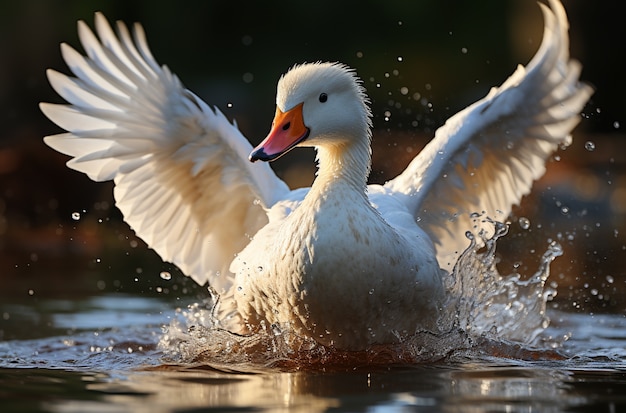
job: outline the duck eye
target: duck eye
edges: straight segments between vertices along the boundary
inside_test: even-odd
[[[321,93],[319,97],[319,101],[322,103],[326,102],[328,99],[328,97],[326,93]]]

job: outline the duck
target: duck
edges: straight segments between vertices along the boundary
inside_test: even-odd
[[[165,261],[175,264],[182,272],[210,290],[220,326],[236,334],[250,335],[267,328],[290,331],[322,345],[347,350],[362,350],[378,344],[399,343],[419,331],[438,332],[438,315],[448,299],[444,281],[475,234],[491,230],[489,219],[477,219],[477,215],[505,219],[546,169],[546,163],[555,151],[572,143],[571,133],[594,89],[580,80],[582,65],[569,56],[568,19],[560,1],[539,2],[544,18],[544,35],[540,47],[526,66],[520,65],[502,85],[492,88],[486,96],[450,118],[400,175],[381,185],[368,183],[372,154],[372,115],[366,89],[354,69],[336,61],[295,64],[278,80],[275,115],[268,136],[254,148],[230,119],[185,87],[176,75],[153,58],[142,26],[136,23],[131,30],[121,21],[114,30],[102,13],[95,13],[95,34],[84,21],[78,21],[78,33],[85,55],[63,42],[60,51],[73,76],[47,69],[50,85],[67,103],[40,103],[41,112],[66,132],[44,137],[45,144],[71,158],[66,165],[98,182],[113,180],[115,204],[132,230]],[[312,147],[316,149],[317,175],[310,188],[290,189],[273,171],[268,163],[300,147]]]

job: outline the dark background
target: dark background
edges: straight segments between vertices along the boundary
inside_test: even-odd
[[[47,296],[74,296],[109,291],[190,294],[203,291],[162,261],[131,233],[112,204],[111,183],[96,183],[64,166],[67,158],[44,146],[42,136],[62,132],[37,110],[39,101],[61,102],[44,78],[48,66],[67,73],[58,45],[65,41],[80,50],[75,24],[80,18],[93,25],[93,12],[102,10],[109,19],[143,23],[155,58],[175,71],[187,87],[234,119],[254,145],[266,135],[274,112],[275,81],[294,63],[320,60],[341,61],[357,69],[372,99],[375,125],[372,182],[383,182],[401,171],[446,119],[508,78],[518,63],[526,64],[540,43],[543,23],[539,8],[534,0],[442,1],[331,1],[302,2],[178,1],[42,1],[0,2],[0,210],[0,299]],[[619,1],[564,1],[570,18],[572,55],[584,63],[583,79],[596,87],[596,93],[585,109],[572,146],[549,165],[549,172],[513,214],[531,219],[531,230],[523,230],[513,221],[509,238],[499,244],[501,272],[532,275],[549,240],[559,239],[566,253],[554,262],[551,280],[559,285],[556,305],[567,310],[620,312],[626,308],[625,281],[626,158],[623,131],[626,126],[625,27]],[[280,175],[293,186],[310,185],[314,171],[312,151],[298,150],[273,165]],[[171,271],[175,276],[164,289],[160,271]],[[72,218],[74,212],[81,213],[79,221]]]

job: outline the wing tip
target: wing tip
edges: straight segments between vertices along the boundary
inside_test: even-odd
[[[48,119],[52,120],[52,118],[54,110],[54,106],[59,105],[59,104],[52,103],[48,102],[39,102],[38,106],[40,110]]]

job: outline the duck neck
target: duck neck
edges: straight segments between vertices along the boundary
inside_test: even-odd
[[[344,195],[349,192],[362,194],[366,199],[367,179],[370,171],[371,159],[371,153],[369,135],[367,139],[356,139],[350,143],[319,146],[317,149],[317,154],[318,168],[317,177],[312,187],[313,193],[322,193],[327,194],[335,190],[340,190]]]

